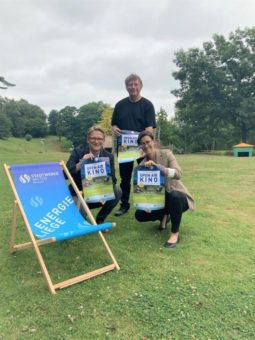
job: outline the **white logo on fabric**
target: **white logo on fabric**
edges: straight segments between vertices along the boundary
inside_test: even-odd
[[[21,183],[25,184],[30,182],[30,176],[26,174],[22,175],[20,175],[19,179]]]
[[[34,198],[33,196],[30,200],[30,205],[35,208],[37,208],[43,205],[44,202],[42,197],[36,196]]]

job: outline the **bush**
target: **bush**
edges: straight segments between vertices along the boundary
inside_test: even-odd
[[[29,142],[32,138],[32,135],[28,134],[25,135],[25,140]]]
[[[62,137],[60,146],[62,151],[68,151],[69,153],[70,149],[74,148],[73,147],[72,142],[70,140],[63,138]]]

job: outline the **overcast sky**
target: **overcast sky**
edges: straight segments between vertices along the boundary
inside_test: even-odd
[[[201,47],[203,42],[211,40],[214,33],[221,34],[228,38],[229,34],[238,28],[253,27],[255,22],[255,0],[0,0],[0,75],[17,85],[6,90],[1,90],[0,95],[16,99],[24,98],[33,104],[39,105],[47,114],[53,109],[60,109],[68,105],[79,107],[93,101],[102,101],[114,107],[117,101],[127,96],[124,84],[125,77],[133,72],[140,75],[144,83],[142,95],[152,101],[157,112],[162,106],[171,117],[174,111],[175,97],[169,92],[180,85],[172,78],[172,73],[176,68],[173,62],[174,52],[182,48],[186,50],[193,47]]]

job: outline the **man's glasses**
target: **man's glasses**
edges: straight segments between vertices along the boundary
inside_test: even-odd
[[[90,137],[89,139],[94,142],[96,141],[101,142],[105,141],[104,140],[104,138],[102,138]]]

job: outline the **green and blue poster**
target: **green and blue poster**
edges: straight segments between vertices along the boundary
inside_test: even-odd
[[[163,209],[165,205],[165,177],[163,171],[159,167],[155,166],[149,167],[142,166],[138,166],[134,168],[133,183],[133,199],[134,207],[138,210],[156,210]]]
[[[87,160],[83,159],[81,162],[81,175],[84,197],[87,203],[94,203],[108,201],[114,199],[115,197],[113,190],[112,177],[109,157],[98,157],[91,160]]]
[[[122,130],[120,135],[117,139],[117,147],[118,163],[122,163],[131,162],[141,157],[142,153],[142,152],[137,143],[139,132],[126,130]]]

